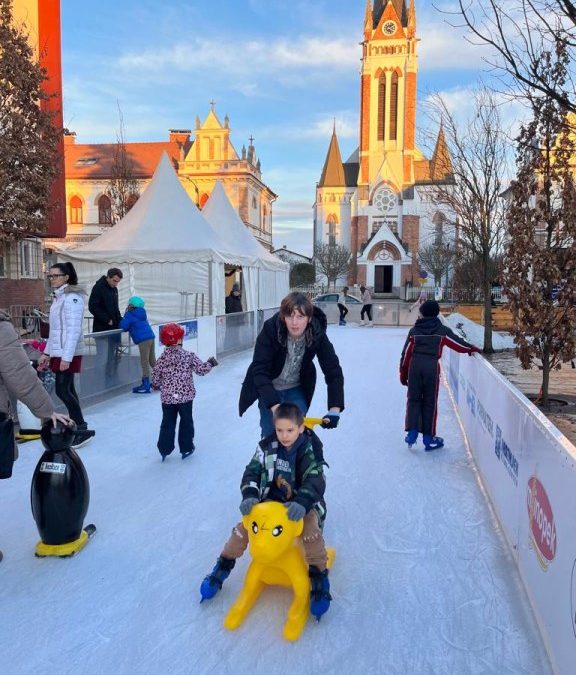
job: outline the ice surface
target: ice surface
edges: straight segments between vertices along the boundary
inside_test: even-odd
[[[405,389],[398,383],[397,370],[406,329],[335,327],[329,331],[345,370],[346,407],[339,429],[320,431],[328,464],[326,541],[338,551],[331,577],[333,604],[319,625],[311,621],[295,645],[282,640],[282,626],[289,601],[287,590],[266,590],[242,627],[232,634],[222,627],[224,616],[240,588],[249,557],[242,559],[216,598],[200,605],[198,588],[239,516],[239,478],[259,439],[256,407],[239,420],[237,413],[238,392],[251,354],[232,356],[206,377],[196,378],[198,393],[195,405],[196,454],[183,463],[176,453],[162,465],[155,446],[161,411],[158,395],[125,395],[88,410],[87,419],[97,431],[96,439],[79,451],[91,480],[91,502],[87,521],[98,525],[97,535],[75,559],[36,559],[33,552],[38,536],[30,511],[29,486],[42,447],[36,442],[21,446],[13,478],[0,484],[0,547],[6,556],[0,566],[0,670],[1,674],[148,675],[276,673],[390,675],[455,675],[506,674],[547,675],[551,669],[518,576],[480,488],[446,389],[441,387],[438,431],[446,440],[446,448],[426,454],[421,444],[409,451],[403,441]],[[326,390],[321,375],[310,414],[320,416],[325,412]]]

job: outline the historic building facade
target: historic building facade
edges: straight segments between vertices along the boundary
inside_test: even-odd
[[[229,199],[250,231],[268,250],[272,250],[272,207],[277,195],[263,182],[260,163],[252,140],[237,154],[230,137],[231,131],[228,116],[221,124],[211,103],[211,109],[203,124],[197,116],[194,138],[190,130],[171,130],[167,142],[125,143],[126,154],[132,167],[132,174],[138,185],[138,193],[142,192],[150,180],[164,152],[169,156],[186,191],[200,209],[204,206],[217,180],[221,181]],[[77,246],[92,240],[112,225],[112,205],[106,193],[113,171],[118,144],[77,144],[75,134],[69,133],[65,138],[67,232],[66,245]]]
[[[402,295],[404,287],[419,283],[418,249],[439,240],[451,215],[438,209],[433,202],[434,186],[453,183],[452,165],[444,134],[440,128],[432,159],[426,158],[416,145],[416,106],[418,62],[415,0],[377,0],[367,3],[362,50],[359,146],[346,161],[342,161],[337,136],[334,130],[316,193],[314,208],[314,244],[329,243],[345,245],[353,252],[353,266],[348,281],[373,287],[376,294]]]

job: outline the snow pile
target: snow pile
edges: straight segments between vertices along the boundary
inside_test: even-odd
[[[444,323],[450,327],[456,334],[462,337],[472,344],[483,349],[484,341],[484,327],[472,321],[459,313],[455,312],[444,318]],[[514,349],[515,345],[511,334],[493,331],[492,340],[494,350]]]

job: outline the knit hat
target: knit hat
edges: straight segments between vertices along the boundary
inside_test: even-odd
[[[128,299],[128,304],[134,306],[132,307],[143,308],[145,304],[145,303],[143,299],[137,296],[133,296]]]
[[[440,307],[437,301],[433,300],[427,300],[420,306],[419,310],[421,315],[426,318],[430,318],[437,317],[440,312]]]
[[[240,291],[240,287],[238,283],[234,283],[232,287],[232,291]]]

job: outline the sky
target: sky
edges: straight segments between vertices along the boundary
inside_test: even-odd
[[[77,133],[77,143],[115,142],[119,126],[118,104],[121,108],[127,141],[167,141],[169,129],[193,129],[197,114],[203,122],[213,101],[220,120],[229,114],[233,143],[238,152],[252,134],[262,168],[264,182],[279,196],[274,205],[273,243],[310,256],[312,252],[312,205],[331,136],[334,119],[344,161],[358,146],[359,74],[365,0],[156,0],[104,0],[79,4],[70,0],[61,0],[65,127]],[[421,106],[432,93],[442,93],[454,111],[470,108],[470,92],[487,73],[488,49],[470,44],[450,16],[435,9],[430,1],[416,0],[419,38],[419,102]],[[436,5],[448,11],[454,3],[440,0]],[[428,123],[419,109],[420,130]]]

